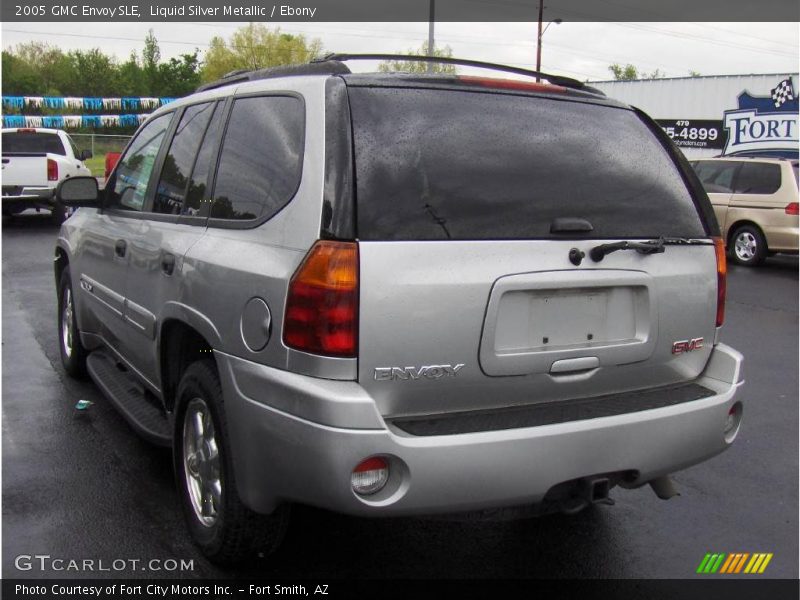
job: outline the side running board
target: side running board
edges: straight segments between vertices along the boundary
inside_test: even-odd
[[[169,421],[163,410],[147,398],[141,386],[127,370],[121,370],[114,359],[102,351],[94,351],[87,358],[87,369],[94,382],[139,435],[154,444],[168,447],[172,445],[172,433]]]

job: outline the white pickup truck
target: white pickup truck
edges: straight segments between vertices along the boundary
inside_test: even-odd
[[[54,192],[59,183],[65,179],[75,176],[91,176],[91,172],[85,165],[83,161],[91,157],[91,151],[87,150],[79,151],[71,138],[62,130],[39,128],[11,128],[2,130],[2,216],[11,216],[30,208],[50,210],[56,223],[62,223],[68,214],[66,207],[56,202]]]

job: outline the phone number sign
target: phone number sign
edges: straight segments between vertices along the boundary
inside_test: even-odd
[[[677,146],[684,147],[718,149],[724,148],[726,135],[722,120],[659,120],[657,122]]]

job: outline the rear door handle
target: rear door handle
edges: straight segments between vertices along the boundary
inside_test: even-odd
[[[115,254],[119,257],[124,257],[126,253],[127,248],[127,244],[125,240],[121,239],[116,241],[115,246]]]
[[[175,255],[168,253],[162,254],[161,267],[163,272],[167,275],[172,275],[174,270],[175,264]]]

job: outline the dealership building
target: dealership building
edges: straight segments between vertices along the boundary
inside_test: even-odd
[[[798,149],[798,122],[797,73],[706,76],[643,80],[591,82],[592,86],[598,88],[610,97],[642,109],[658,122],[688,157],[696,157],[753,153],[797,156]]]

